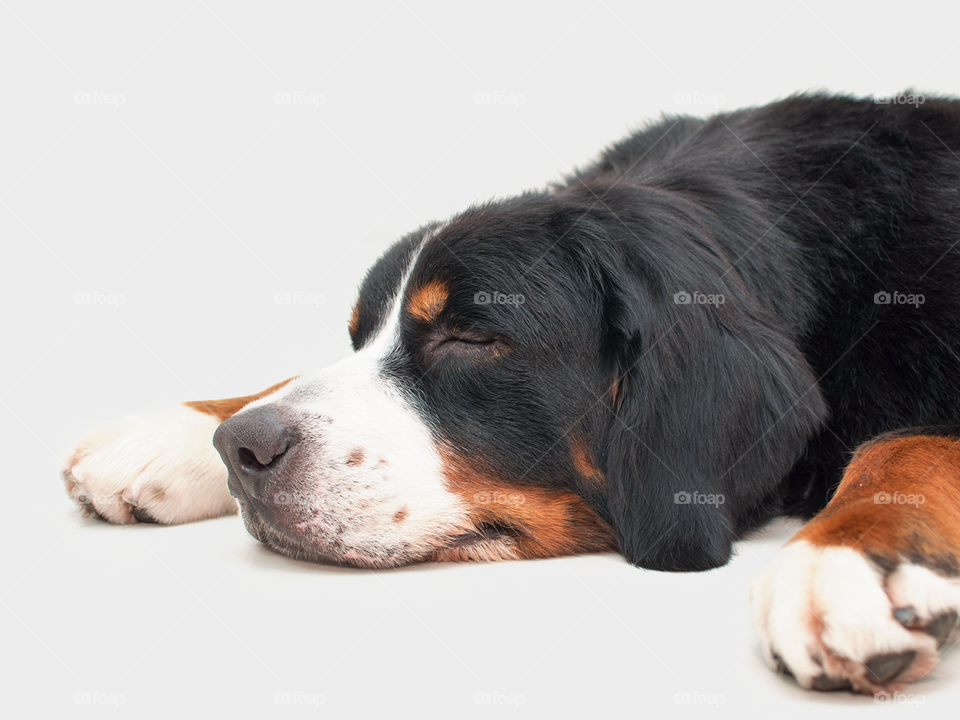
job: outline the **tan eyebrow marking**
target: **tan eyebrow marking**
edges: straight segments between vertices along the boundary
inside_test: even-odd
[[[444,308],[449,298],[449,290],[445,283],[438,281],[433,281],[417,289],[411,296],[406,307],[411,315],[422,322],[432,322]]]

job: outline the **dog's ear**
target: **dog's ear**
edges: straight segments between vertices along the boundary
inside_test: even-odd
[[[793,342],[777,329],[775,322],[743,288],[723,279],[720,273],[702,272],[684,281],[702,285],[673,287],[682,271],[660,274],[624,260],[607,272],[605,324],[606,365],[612,373],[606,445],[606,516],[615,530],[622,554],[634,565],[659,570],[705,570],[727,563],[732,543],[762,508],[775,501],[775,490],[827,413],[813,372]],[[699,262],[696,257],[678,259],[674,269]]]

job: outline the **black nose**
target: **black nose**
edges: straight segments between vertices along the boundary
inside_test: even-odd
[[[225,464],[239,480],[247,494],[257,499],[262,485],[276,475],[292,442],[288,428],[280,422],[275,409],[268,405],[235,415],[221,424],[215,432],[213,443]]]

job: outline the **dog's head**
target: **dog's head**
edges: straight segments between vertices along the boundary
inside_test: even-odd
[[[229,483],[251,534],[278,551],[313,560],[379,568],[426,560],[531,558],[617,549],[638,566],[675,570],[705,569],[726,563],[737,533],[776,502],[777,486],[825,413],[811,370],[759,295],[725,256],[695,213],[654,191],[606,189],[600,202],[587,190],[529,195],[468,210],[445,224],[431,225],[400,240],[373,266],[363,283],[349,326],[355,354],[328,368],[301,377],[222,423],[214,441],[230,471]]]

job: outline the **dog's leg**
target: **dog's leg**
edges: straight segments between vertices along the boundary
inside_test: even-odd
[[[779,671],[791,673],[804,688],[820,690],[851,689],[866,693],[893,692],[928,673],[944,649],[960,615],[960,435],[944,436],[917,430],[882,436],[858,449],[829,505],[789,541],[772,562],[751,584],[751,598],[754,620],[768,663]]]
[[[94,515],[116,524],[143,522],[177,524],[235,513],[238,509],[227,488],[227,471],[212,444],[213,435],[219,424],[251,402],[274,392],[286,384],[286,380],[258,394],[225,400],[186,402],[168,413],[155,416],[129,418],[121,422],[97,427],[77,444],[63,465],[63,476],[68,493],[80,506],[84,515]]]

